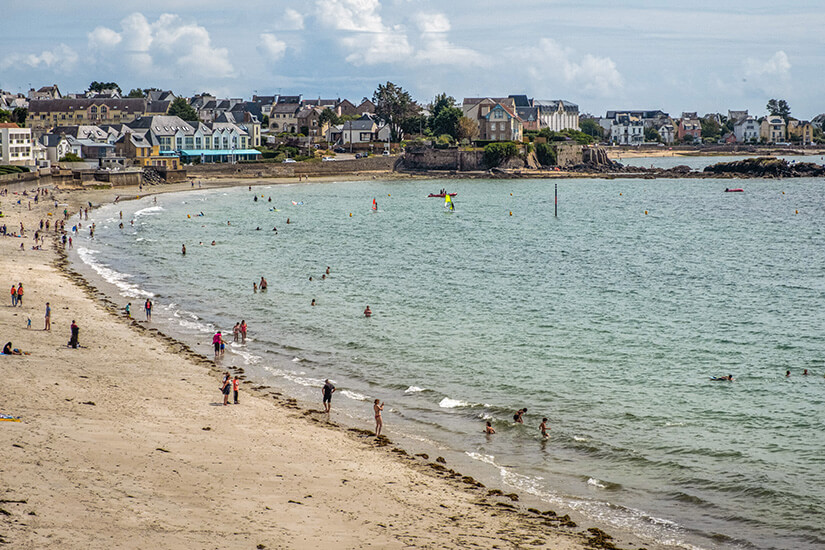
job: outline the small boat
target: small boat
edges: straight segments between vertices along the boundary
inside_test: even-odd
[[[445,198],[446,195],[449,195],[451,197],[453,197],[457,195],[457,193],[446,193],[446,194],[442,192],[437,194],[431,193],[428,196],[428,198]]]
[[[742,188],[727,188],[726,187],[725,192],[744,192],[744,189]]]

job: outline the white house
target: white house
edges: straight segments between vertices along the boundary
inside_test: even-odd
[[[747,116],[744,118],[737,119],[733,127],[733,132],[737,143],[745,143],[753,141],[759,141],[760,137],[760,123],[752,116]]]
[[[610,139],[614,144],[623,145],[630,145],[634,146],[643,144],[644,138],[644,124],[640,118],[625,114],[618,114],[611,124],[610,129]]]
[[[15,123],[0,123],[0,164],[6,165],[25,166],[35,166],[35,160],[33,155],[31,129],[29,128],[21,128]]]
[[[674,126],[670,123],[666,123],[659,127],[658,131],[661,141],[666,144],[673,144],[676,134]]]

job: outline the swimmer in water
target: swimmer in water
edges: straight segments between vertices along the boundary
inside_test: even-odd
[[[316,304],[316,300],[314,299],[312,299],[311,306],[315,306]]]
[[[186,254],[186,249],[185,244],[182,244],[182,251],[181,249],[182,255],[184,255]]]
[[[785,377],[790,377],[790,370],[787,370],[786,373]]]
[[[522,408],[524,409],[520,409],[514,414],[513,418],[514,422],[518,423],[523,424],[523,420],[522,418],[523,414],[527,412],[527,408]]]
[[[369,305],[367,305],[364,311],[364,316],[368,318],[371,317],[372,313],[370,309]]]
[[[289,224],[290,224],[290,220],[291,219],[287,218],[286,223]]]
[[[326,274],[329,275],[330,273],[330,268],[328,265],[326,268]]]
[[[809,369],[804,369],[803,374],[802,372],[803,376],[805,376],[809,375],[808,370]]]
[[[492,426],[490,421],[487,421],[486,424],[484,432],[489,435],[494,434],[496,433],[493,427]]]
[[[213,240],[211,243],[211,246],[215,246],[216,245],[216,241]]]

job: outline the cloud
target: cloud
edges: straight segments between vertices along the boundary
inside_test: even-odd
[[[405,29],[402,25],[389,26],[385,24],[379,12],[381,6],[378,0],[316,0],[316,17],[323,27],[341,32],[339,42],[349,53],[345,58],[347,62],[357,66],[399,62],[409,58],[413,50],[409,43]]]
[[[118,33],[106,27],[98,27],[88,34],[88,43],[91,48],[97,50],[105,50],[117,46],[122,40],[122,36]]]
[[[740,80],[730,87],[734,90],[739,90],[740,94],[747,96],[757,96],[779,94],[786,94],[791,92],[791,70],[792,66],[786,52],[779,50],[766,60],[762,60],[754,58],[746,58],[743,62]]]
[[[780,50],[776,52],[773,56],[766,61],[762,61],[752,58],[748,58],[745,63],[745,74],[746,78],[777,78],[785,80],[789,79],[791,66],[789,59],[786,53]]]
[[[259,35],[260,40],[259,51],[272,62],[282,58],[286,50],[287,46],[285,42],[277,39],[275,35],[270,33],[263,33]]]
[[[557,83],[561,82],[567,85],[569,89],[579,91],[587,95],[605,97],[612,95],[618,89],[622,88],[624,84],[623,78],[619,72],[614,61],[607,57],[599,57],[587,53],[576,61],[576,53],[573,49],[563,47],[552,39],[542,38],[536,48],[530,48],[526,49],[528,67],[527,71],[529,76],[540,84]]]
[[[228,49],[213,47],[208,29],[194,23],[185,23],[176,14],[163,14],[154,22],[150,23],[142,13],[134,13],[121,20],[119,32],[106,27],[98,27],[87,35],[89,47],[102,58],[116,65],[124,58],[129,68],[143,75],[151,76],[193,75],[200,77],[232,77],[235,70],[229,60]]]
[[[44,50],[39,54],[31,53],[27,54],[13,53],[5,57],[0,63],[0,68],[4,69],[19,68],[22,64],[29,68],[39,69],[42,68],[53,69],[58,72],[67,72],[74,68],[79,58],[78,55],[72,48],[63,43],[50,50]]]
[[[286,8],[282,23],[284,30],[300,30],[304,29],[304,16],[297,11],[291,8]]]
[[[458,46],[450,42],[447,33],[451,27],[449,20],[444,14],[438,13],[431,14],[427,13],[420,13],[414,18],[421,32],[420,41],[422,45],[415,55],[415,59],[418,63],[426,65],[483,66],[488,64],[487,59],[475,50],[469,48]]]

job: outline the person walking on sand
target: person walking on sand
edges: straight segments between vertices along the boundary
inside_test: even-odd
[[[150,299],[147,299],[144,306],[145,308],[146,321],[151,321],[152,315],[152,303]]]
[[[227,407],[231,386],[231,381],[229,373],[225,373],[223,381],[220,389],[223,395],[223,405]]]
[[[46,303],[45,318],[45,325],[44,330],[46,331],[50,331],[51,326],[50,325],[50,320],[51,312],[50,303],[48,302]]]
[[[233,378],[232,383],[233,395],[234,399],[234,403],[235,405],[239,404],[239,379],[237,375]]]
[[[322,389],[323,403],[326,414],[330,413],[332,395],[336,390],[335,386],[331,383],[329,379],[326,379],[324,385]]]
[[[17,293],[17,305],[21,307],[22,307],[23,303],[23,299],[24,291],[23,287],[22,282],[18,284]]]
[[[547,418],[543,418],[541,424],[540,423],[539,429],[541,433],[544,438],[549,438],[549,434],[547,432],[548,428],[547,428],[546,424],[548,420]]]
[[[380,436],[381,430],[383,426],[382,412],[385,404],[381,401],[379,405],[379,399],[375,399],[373,409],[374,407],[374,412],[376,425],[375,430],[375,435],[376,437]]]
[[[72,349],[77,349],[79,346],[79,327],[73,319],[70,327],[71,333],[70,340],[68,346],[74,348]]]

